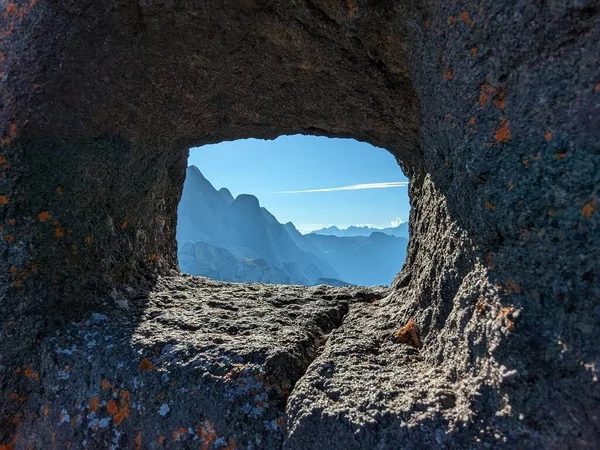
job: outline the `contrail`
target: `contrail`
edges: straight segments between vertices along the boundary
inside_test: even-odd
[[[409,182],[407,181],[402,181],[398,182],[389,182],[373,183],[359,184],[347,186],[326,188],[312,189],[305,190],[287,191],[275,192],[278,194],[293,194],[308,193],[325,192],[348,191],[358,190],[375,189],[382,189],[404,187],[408,186]]]

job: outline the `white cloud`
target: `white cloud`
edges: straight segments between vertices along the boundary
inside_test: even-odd
[[[373,189],[382,189],[404,187],[408,186],[409,182],[407,181],[402,181],[398,182],[392,182],[370,183],[352,185],[348,186],[325,188],[302,190],[289,191],[285,191],[277,192],[277,194],[293,194],[308,193],[325,192],[348,191],[358,190]]]
[[[404,222],[401,218],[397,218],[390,221],[390,226],[392,227],[396,227],[403,223]]]

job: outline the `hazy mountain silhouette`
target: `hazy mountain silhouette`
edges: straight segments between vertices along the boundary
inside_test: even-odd
[[[345,229],[341,229],[335,226],[327,227],[310,232],[313,234],[339,236],[337,237],[369,236],[374,232],[380,232],[392,236],[400,237],[408,239],[409,233],[408,226],[408,222],[403,222],[394,227],[378,228],[366,226],[351,226]]]
[[[187,170],[182,197],[179,205],[177,233],[179,263],[182,271],[194,275],[201,275],[224,281],[255,282],[310,285],[317,284],[343,285],[350,284],[374,285],[390,283],[403,262],[405,257],[406,239],[382,233],[370,233],[366,236],[342,237],[312,233],[308,235],[302,235],[291,222],[283,225],[266,209],[260,206],[259,200],[254,195],[242,194],[234,198],[228,189],[222,188],[217,191],[196,166],[190,166]]]
[[[265,281],[253,268],[249,272],[237,271],[240,277],[234,279],[223,274],[231,272],[228,266],[232,264],[230,254],[239,261],[248,262],[261,259],[260,266],[275,269],[269,276],[269,282],[274,282],[312,285],[320,278],[340,278],[335,270],[326,263],[317,259],[314,255],[303,251],[298,248],[283,226],[265,208],[261,208],[258,200],[254,195],[241,194],[234,199],[227,189],[217,191],[195,166],[190,166],[187,170],[185,183],[178,211],[177,241],[179,246],[178,253],[181,270],[188,273],[233,281]],[[212,247],[211,252],[207,246],[194,247],[185,244],[199,242],[205,243]],[[214,248],[224,248],[229,253],[217,252]],[[219,275],[219,269],[222,265],[223,276]]]

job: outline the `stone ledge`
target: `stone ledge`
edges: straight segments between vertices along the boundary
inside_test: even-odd
[[[329,333],[341,324],[351,304],[378,299],[388,295],[388,288],[344,288],[222,283],[200,278],[171,277],[160,279],[144,305],[126,299],[123,294],[113,292],[114,307],[67,326],[40,343],[41,365],[17,368],[29,384],[39,384],[25,402],[16,391],[13,401],[21,404],[16,437],[20,445],[46,449],[56,445],[79,448],[187,448],[200,445],[204,448],[279,448],[284,438],[286,401],[295,384],[322,349]],[[139,320],[131,318],[133,312],[139,312]]]

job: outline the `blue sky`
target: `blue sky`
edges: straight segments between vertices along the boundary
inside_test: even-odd
[[[407,180],[391,154],[385,150],[351,139],[334,139],[312,136],[295,135],[280,137],[274,140],[249,139],[219,143],[190,149],[189,165],[196,165],[215,188],[227,187],[234,196],[244,193],[253,194],[282,223],[292,221],[300,231],[305,233],[325,226],[335,225],[343,229],[351,225],[389,226],[399,220],[408,221],[409,208]]]

